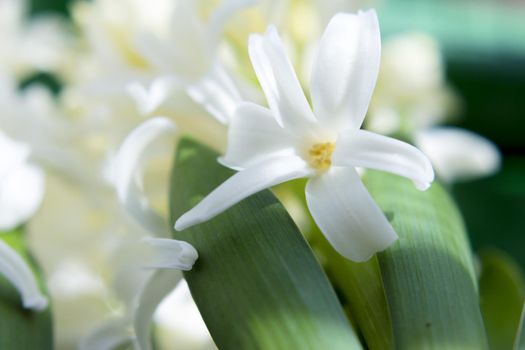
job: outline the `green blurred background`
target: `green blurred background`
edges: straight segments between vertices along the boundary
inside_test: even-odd
[[[444,50],[448,80],[464,101],[462,117],[455,124],[476,132],[496,142],[504,156],[502,171],[491,177],[466,183],[455,184],[453,192],[462,211],[475,249],[497,247],[511,254],[525,269],[525,44],[525,1],[485,1],[427,0],[412,1],[408,0],[384,0],[378,10],[383,34],[387,36],[412,31],[424,31],[436,37]],[[38,14],[51,11],[67,15],[69,0],[31,0],[31,14]]]
[[[463,112],[456,125],[476,132],[494,141],[503,153],[503,166],[499,173],[491,177],[454,185],[453,191],[465,219],[475,249],[497,247],[511,254],[525,269],[525,2],[497,1],[414,1],[398,0],[385,2],[380,15],[382,29],[386,34],[418,30],[423,30],[438,39],[444,51],[446,62],[447,78],[463,100]]]

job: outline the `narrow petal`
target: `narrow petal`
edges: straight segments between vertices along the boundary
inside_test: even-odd
[[[189,85],[187,89],[188,93],[193,100],[201,105],[214,117],[220,122],[224,124],[228,124],[234,113],[236,106],[242,99],[240,94],[235,84],[223,67],[216,65],[210,72],[196,82]]]
[[[39,311],[45,309],[48,304],[47,298],[40,291],[36,278],[28,265],[19,255],[19,254],[8,245],[4,241],[0,239],[0,273],[17,288],[22,298],[22,303],[25,308],[31,309]]]
[[[122,317],[120,318],[116,318],[110,319],[97,326],[79,341],[78,350],[112,350],[124,345],[131,343],[132,337],[130,326],[131,321],[128,318]]]
[[[284,182],[290,180],[310,176],[312,171],[304,161],[298,157],[278,157],[268,159],[251,167],[237,173],[231,177],[218,187],[193,208],[178,219],[175,225],[175,229],[179,231],[194,225],[208,220],[221,213],[237,203],[253,194],[262,190]]]
[[[290,138],[285,130],[274,119],[270,110],[252,103],[241,103],[237,108],[228,129],[228,147],[225,156],[220,159],[220,162],[232,168],[241,169],[248,167],[266,158],[274,156],[278,154],[284,155],[293,152],[293,146],[290,142]]]
[[[348,259],[359,262],[368,260],[374,253],[384,250],[397,239],[397,235],[383,213],[374,201],[361,181],[360,177],[354,169],[333,167],[327,172],[317,177],[310,179],[306,187],[306,198],[309,209],[315,221],[328,240],[339,253]]]
[[[340,13],[336,14],[329,23],[321,39],[313,67],[311,83],[311,95],[315,114],[319,121],[341,128],[360,128],[366,113],[378,75],[381,49],[379,26],[377,16],[374,9],[356,14]]]
[[[335,166],[348,166],[370,168],[385,171],[411,179],[419,190],[424,190],[428,188],[434,179],[434,174],[431,163],[425,155],[421,151],[407,143],[388,137],[363,130],[348,130],[341,133],[337,141],[337,145],[333,155],[333,161]]]
[[[463,129],[451,127],[437,127],[418,132],[415,138],[415,143],[430,159],[439,177],[448,182],[452,182],[457,180],[487,176],[493,174],[500,168],[501,160],[501,156],[495,144],[480,135],[474,133]]]
[[[143,266],[147,268],[162,269],[175,269],[188,271],[190,270],[198,257],[198,254],[195,248],[190,244],[186,242],[172,239],[147,237],[142,240],[144,244],[147,244],[151,250],[149,256],[149,261],[144,261]]]
[[[45,177],[41,169],[28,163],[19,163],[0,179],[0,231],[6,231],[14,228],[30,219],[36,212],[40,206],[45,192]]]
[[[157,139],[163,136],[173,136],[175,133],[175,125],[169,119],[158,117],[149,120],[140,125],[129,134],[118,151],[114,163],[114,183],[120,200],[127,210],[136,221],[149,231],[155,234],[160,234],[169,232],[169,226],[164,218],[151,207],[146,197],[142,188],[142,169],[147,161],[151,154],[147,152],[150,145]]]
[[[138,304],[133,314],[136,339],[135,338],[136,348],[143,350],[151,350],[151,324],[153,315],[158,306],[161,302],[176,286],[183,276],[181,271],[168,269],[156,271],[145,286],[140,295]]]
[[[271,26],[264,35],[254,34],[250,36],[249,43],[249,53],[251,61],[258,79],[267,99],[269,106],[277,120],[284,127],[292,130],[303,129],[309,129],[309,124],[316,121],[300,85],[291,63],[286,54],[284,46],[279,36],[275,27]]]

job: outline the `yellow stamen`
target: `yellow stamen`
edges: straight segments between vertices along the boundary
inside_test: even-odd
[[[314,168],[321,171],[327,170],[332,164],[331,159],[332,154],[335,148],[335,144],[328,142],[324,143],[318,143],[313,145],[308,152],[310,165]]]

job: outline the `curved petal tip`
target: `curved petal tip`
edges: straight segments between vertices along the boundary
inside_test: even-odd
[[[170,120],[164,117],[156,117],[146,121],[133,130],[127,137],[118,151],[114,161],[114,178],[112,179],[120,201],[134,219],[140,224],[144,226],[147,230],[156,234],[167,231],[166,223],[162,215],[155,210],[149,203],[148,199],[142,188],[143,169],[146,162],[155,154],[150,150],[150,146],[159,138],[165,136],[174,136],[176,131],[175,124]]]
[[[147,237],[147,238],[142,239],[142,242],[148,245],[151,249],[151,253],[148,261],[143,264],[145,268],[168,269],[175,269],[187,271],[192,269],[193,266],[198,257],[198,252],[192,245],[186,242],[172,239]]]
[[[46,297],[40,294],[38,294],[24,299],[23,302],[23,306],[26,308],[38,311],[42,311],[48,307],[48,301]]]

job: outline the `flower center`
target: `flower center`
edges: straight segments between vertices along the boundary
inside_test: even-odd
[[[327,170],[332,164],[331,157],[333,152],[335,148],[335,143],[325,142],[327,143],[318,143],[313,145],[308,152],[309,158],[309,164],[314,168],[321,171]]]

